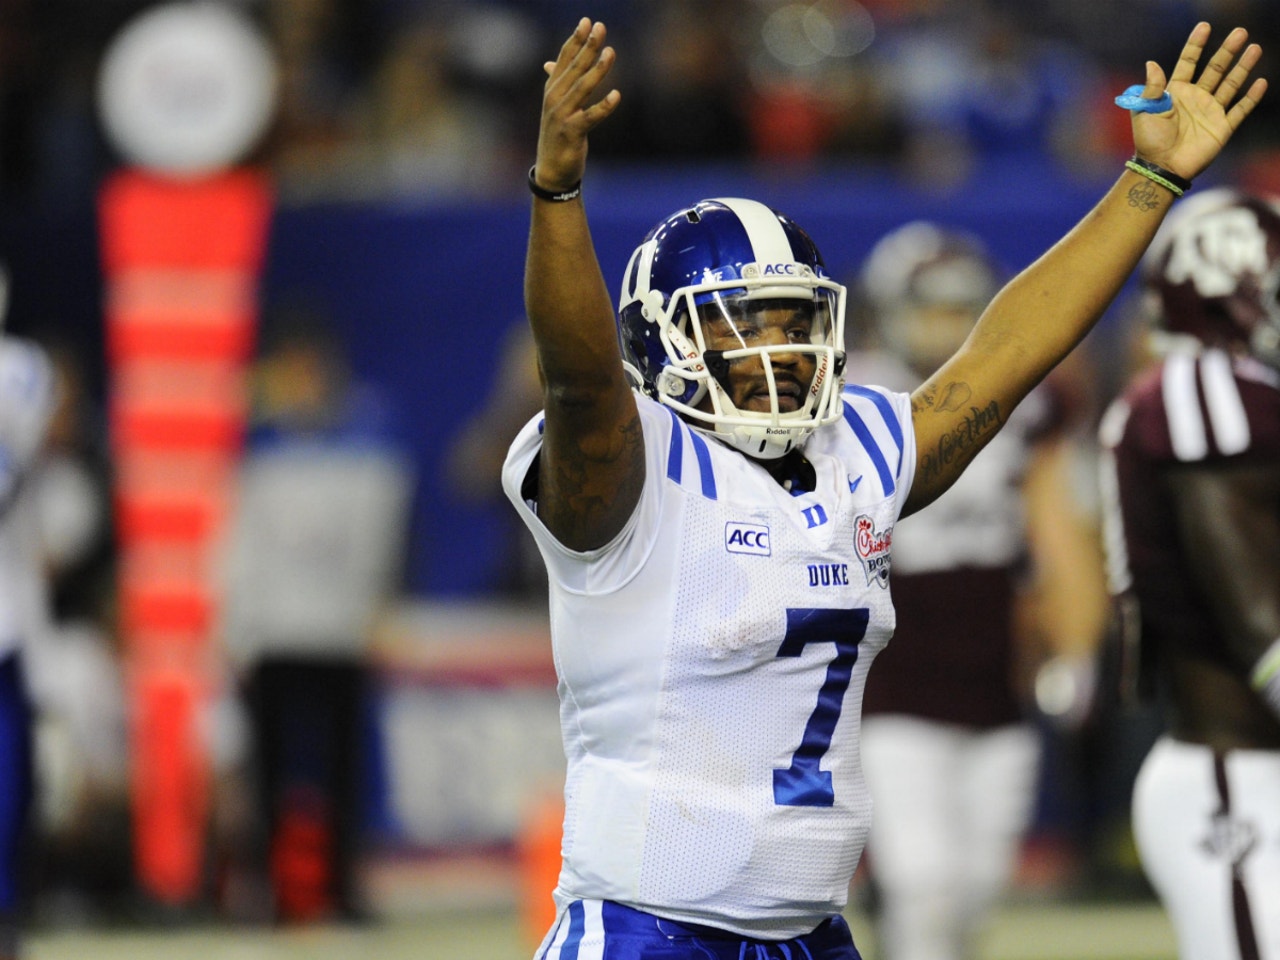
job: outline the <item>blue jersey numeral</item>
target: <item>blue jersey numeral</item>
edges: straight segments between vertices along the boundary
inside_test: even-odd
[[[834,643],[835,652],[818,695],[817,705],[807,722],[800,745],[793,755],[789,768],[772,770],[775,804],[791,806],[833,806],[835,798],[831,773],[819,769],[819,763],[828,750],[843,707],[843,700],[851,679],[859,644],[867,630],[870,611],[865,608],[851,609],[787,609],[787,633],[777,653],[777,657],[799,657],[807,643]]]

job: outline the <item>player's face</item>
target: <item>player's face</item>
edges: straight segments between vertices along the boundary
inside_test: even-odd
[[[727,352],[744,348],[813,343],[817,309],[812,301],[777,299],[745,302],[730,310],[712,309],[703,311],[703,331],[708,351]],[[769,354],[778,395],[779,411],[785,413],[800,409],[815,375],[816,359],[812,352],[778,350]],[[728,360],[727,382],[721,382],[737,409],[763,412],[771,412],[770,394],[762,357],[755,355]]]

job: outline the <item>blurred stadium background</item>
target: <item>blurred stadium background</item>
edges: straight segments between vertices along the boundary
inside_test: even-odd
[[[90,657],[67,652],[63,686],[42,715],[30,919],[32,960],[200,955],[208,958],[449,957],[502,960],[530,955],[541,827],[562,768],[542,587],[495,480],[492,461],[529,411],[514,382],[528,201],[524,180],[536,139],[542,64],[582,13],[607,21],[625,105],[594,141],[585,195],[605,275],[611,283],[648,227],[678,205],[713,195],[751,195],[787,212],[814,235],[834,276],[848,280],[876,238],[909,218],[933,218],[975,231],[1012,270],[1024,266],[1085,212],[1128,155],[1127,117],[1110,103],[1150,58],[1169,64],[1195,21],[1247,26],[1267,50],[1259,75],[1279,77],[1280,6],[1267,0],[607,0],[246,0],[230,5],[259,25],[278,65],[279,91],[268,131],[242,163],[270,184],[270,222],[255,290],[261,326],[302,310],[334,336],[355,378],[381,395],[416,480],[399,565],[364,651],[375,689],[359,720],[364,749],[358,871],[364,901],[359,920],[276,927],[238,873],[230,823],[246,794],[230,639],[210,630],[219,704],[208,726],[210,824],[196,894],[166,899],[138,878],[131,815],[129,641],[119,627],[119,531],[109,523],[55,573],[55,623],[67,631],[87,623],[98,640]],[[14,279],[6,329],[47,343],[78,390],[64,444],[106,486],[115,481],[102,187],[128,163],[99,115],[98,83],[105,50],[133,18],[157,5],[137,0],[6,0],[0,7],[0,249]],[[1126,827],[1129,784],[1159,721],[1140,711],[1110,709],[1083,726],[1042,718],[1047,755],[1037,819],[1009,902],[984,940],[983,958],[1173,958],[1173,938],[1136,865]],[[1280,98],[1270,97],[1210,175],[1268,194],[1280,190]],[[1085,346],[1074,373],[1088,409],[1099,411],[1122,373],[1137,310],[1128,290]],[[874,960],[873,892],[860,874],[849,911],[867,960]],[[1088,430],[1081,434],[1080,510],[1092,510]]]

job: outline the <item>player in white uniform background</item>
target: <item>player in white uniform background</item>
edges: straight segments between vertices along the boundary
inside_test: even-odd
[[[894,638],[869,675],[863,703],[862,758],[875,810],[868,843],[870,874],[875,881],[879,955],[887,960],[957,960],[972,955],[977,937],[1016,868],[1020,844],[1034,814],[1041,750],[1040,732],[1030,716],[1035,669],[1055,654],[1086,662],[1104,625],[1107,601],[1099,547],[1081,508],[1074,509],[1068,395],[1053,377],[1036,387],[1009,417],[1006,425],[941,499],[894,530],[892,594],[898,613]],[[866,350],[851,336],[847,379],[911,391],[957,350],[999,286],[1004,272],[978,237],[940,224],[915,220],[879,239],[862,265],[857,285],[869,316]]]
[[[0,791],[0,960],[17,958],[19,921],[23,904],[23,859],[33,787],[33,710],[28,674],[28,647],[48,622],[48,602],[37,492],[31,480],[45,441],[56,399],[52,366],[44,350],[30,341],[0,332],[0,780],[4,787]],[[0,323],[7,311],[9,275],[0,267]]]
[[[844,289],[827,278],[816,248],[799,226],[757,202],[730,199],[701,201],[661,221],[638,248],[625,271],[618,321],[596,258],[579,190],[590,130],[615,110],[621,95],[603,86],[615,58],[602,25],[583,18],[547,70],[525,277],[526,304],[544,382],[544,409],[516,438],[504,469],[504,487],[537,539],[549,572],[551,629],[568,766],[562,872],[555,893],[559,915],[537,955],[553,960],[667,957],[852,960],[858,956],[841,913],[871,815],[857,751],[861,686],[871,660],[893,630],[888,584],[894,523],[942,495],[1031,389],[1080,339],[1119,289],[1174,199],[1169,188],[1129,169],[1081,225],[998,295],[963,348],[911,395],[842,385]],[[1191,83],[1210,29],[1194,31],[1171,78],[1149,63],[1145,93],[1152,103],[1170,88],[1173,109],[1134,115],[1136,152],[1176,181],[1204,169],[1266,89],[1260,80],[1236,99],[1261,51],[1238,29]]]

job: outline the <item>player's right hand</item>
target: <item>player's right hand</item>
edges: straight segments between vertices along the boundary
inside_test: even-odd
[[[611,88],[602,98],[597,95],[616,58],[614,48],[604,45],[606,30],[604,24],[584,17],[563,44],[557,59],[544,65],[548,77],[545,86],[534,177],[539,186],[552,191],[570,188],[582,179],[587,153],[587,134],[614,111],[621,99],[620,92]]]

